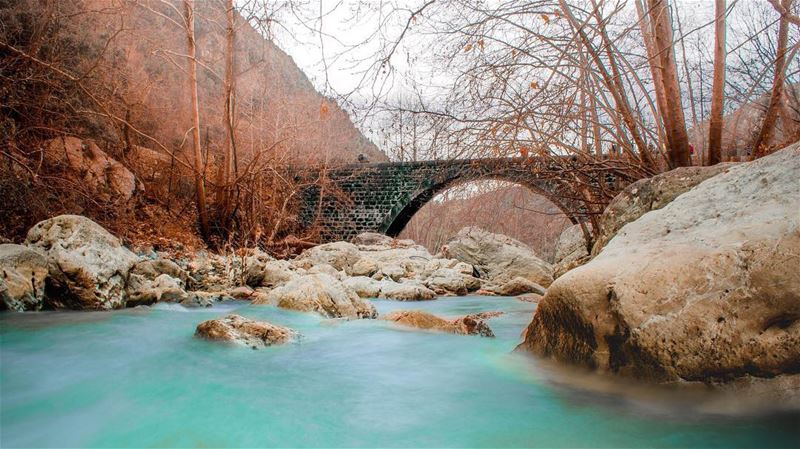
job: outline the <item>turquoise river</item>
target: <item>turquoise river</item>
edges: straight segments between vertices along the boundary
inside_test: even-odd
[[[189,309],[169,304],[106,313],[84,312],[3,313],[0,317],[0,443],[1,447],[632,447],[800,447],[800,415],[753,402],[739,394],[713,392],[703,387],[656,387],[574,371],[512,352],[536,305],[509,298],[463,297],[416,303],[374,301],[380,313],[402,308],[427,310],[445,317],[487,310],[506,312],[488,322],[498,337],[493,339],[406,330],[380,320],[342,321],[238,302],[223,304],[207,309]],[[256,351],[192,338],[196,324],[231,312],[292,327],[304,335],[299,343]]]

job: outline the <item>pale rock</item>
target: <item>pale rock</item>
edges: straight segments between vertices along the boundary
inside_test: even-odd
[[[558,277],[567,271],[581,265],[589,260],[589,252],[587,248],[586,239],[581,224],[575,224],[564,229],[560,235],[556,245],[554,261],[554,278]],[[591,237],[591,224],[585,224]]]
[[[232,298],[240,300],[244,300],[252,298],[255,293],[255,290],[247,286],[239,286],[229,291],[228,293]]]
[[[549,286],[552,281],[552,269],[551,265],[538,258],[529,247],[509,237],[498,234],[493,234],[476,227],[466,227],[459,231],[442,249],[443,254],[449,258],[453,258],[474,266],[483,278],[487,279],[498,285],[507,282],[516,277],[524,277],[543,286]]]
[[[592,256],[597,255],[602,249],[626,224],[634,221],[649,211],[660,209],[682,194],[704,181],[732,168],[736,164],[728,163],[723,163],[712,166],[681,167],[649,178],[640,180],[628,186],[610,202],[599,219],[599,227],[600,231],[592,248]]]
[[[365,245],[370,246],[374,245],[379,246],[390,246],[394,239],[386,235],[372,232],[366,232],[358,235],[352,239],[352,243],[358,245]]]
[[[800,372],[800,204],[800,143],[763,158],[733,167],[696,185],[659,209],[650,211],[624,226],[591,262],[566,273],[549,287],[525,333],[520,349],[610,372],[665,381],[690,380],[728,380],[746,376],[769,377]]]
[[[353,291],[336,278],[322,273],[301,276],[292,280],[287,283],[272,290],[267,294],[267,298],[254,300],[252,304],[272,304],[282,308],[306,312],[316,312],[328,318],[344,317],[359,318],[375,318],[377,313],[373,305],[367,301],[362,299]]]
[[[465,275],[455,269],[449,268],[440,268],[431,274],[425,281],[425,285],[436,292],[451,293],[461,296],[467,294],[470,290],[474,290],[480,287],[480,281],[470,276]]]
[[[407,276],[407,272],[405,267],[395,264],[387,264],[382,266],[374,276],[378,280],[387,279],[387,278],[397,282],[401,279]]]
[[[415,281],[408,281],[400,283],[389,280],[380,281],[380,298],[402,301],[411,301],[430,300],[434,299],[436,295],[434,291]]]
[[[129,271],[138,260],[136,255],[123,246],[118,239],[96,223],[85,217],[73,215],[61,215],[38,223],[29,230],[26,241],[29,246],[42,250],[48,258],[49,276],[47,281],[48,307],[59,308],[106,310],[124,307],[127,298],[125,288]]]
[[[369,257],[361,257],[358,261],[354,263],[349,273],[347,273],[351,276],[366,276],[370,277],[374,275],[379,269],[378,265],[376,261]]]
[[[351,243],[340,241],[319,245],[306,250],[297,258],[310,262],[312,266],[322,264],[327,264],[333,266],[336,270],[350,272],[353,266],[361,257],[358,247]]]
[[[355,277],[350,277],[343,280],[344,285],[356,292],[360,298],[378,298],[381,290],[381,282],[365,276],[353,276]]]
[[[43,253],[36,249],[14,244],[0,244],[0,310],[5,309],[17,311],[34,310],[39,310],[43,307],[45,284],[45,280],[48,273],[48,264],[47,259]]]
[[[141,305],[149,305],[158,302],[182,302],[188,299],[189,295],[184,289],[179,279],[173,277],[167,274],[160,274],[151,280],[149,279],[138,280],[132,287],[129,282],[128,292],[127,307],[133,307]]]
[[[324,264],[313,265],[310,269],[306,270],[308,274],[320,274],[318,273],[326,274],[335,278],[341,280],[346,277],[345,272],[339,271],[331,265],[322,263]]]

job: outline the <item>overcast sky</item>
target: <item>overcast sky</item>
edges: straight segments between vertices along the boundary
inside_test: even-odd
[[[281,19],[286,29],[275,28],[275,40],[295,61],[322,93],[329,86],[339,93],[349,92],[357,86],[366,66],[361,60],[368,59],[378,44],[376,39],[369,45],[354,51],[347,51],[349,47],[363,43],[377,28],[377,15],[362,13],[381,4],[393,4],[413,10],[425,0],[322,0],[311,2],[301,13],[303,17],[293,14],[283,13]],[[671,0],[679,12],[685,29],[701,25],[713,19],[714,0]],[[399,13],[393,25],[384,32],[390,37],[396,36],[403,28],[398,24],[407,20],[409,13]],[[405,68],[403,48],[392,60],[400,70]],[[369,18],[353,20],[360,12]],[[324,32],[323,42],[313,30]],[[711,34],[710,26],[697,32]],[[767,0],[737,0],[740,4],[745,2]],[[735,8],[731,19],[736,20]],[[322,11],[322,19],[320,22],[320,7]]]

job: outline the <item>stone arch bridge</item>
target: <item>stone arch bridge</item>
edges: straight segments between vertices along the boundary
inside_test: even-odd
[[[323,183],[316,183],[303,189],[300,217],[301,225],[308,226],[315,224],[320,227],[322,241],[348,240],[362,232],[377,232],[397,237],[416,212],[439,193],[459,184],[488,179],[507,181],[524,186],[548,198],[576,224],[585,210],[575,183],[565,182],[565,172],[580,172],[582,177],[589,176],[589,184],[599,188],[601,184],[614,185],[614,177],[608,169],[594,168],[573,158],[530,158],[492,158],[455,160],[356,164],[343,166],[326,171]],[[321,174],[317,171],[313,177],[319,179]]]

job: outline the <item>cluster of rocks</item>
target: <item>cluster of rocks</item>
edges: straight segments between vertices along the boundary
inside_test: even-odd
[[[125,247],[117,237],[86,217],[74,215],[62,215],[40,222],[29,230],[24,244],[0,244],[0,308],[18,311],[63,309],[82,310],[107,310],[150,305],[160,302],[178,303],[188,307],[207,307],[216,302],[238,299],[304,312],[313,312],[328,318],[377,319],[376,309],[369,298],[381,298],[403,301],[431,300],[443,295],[465,295],[471,292],[501,295],[543,294],[552,280],[552,267],[536,257],[530,249],[515,240],[475,228],[466,228],[453,238],[440,254],[434,255],[411,240],[397,240],[378,234],[361,234],[351,242],[334,242],[310,248],[293,260],[278,260],[255,248],[226,256],[201,251],[189,259],[169,259],[152,252],[137,254]],[[231,340],[253,348],[291,341],[292,331],[239,317],[230,316],[219,320],[212,320],[199,325],[196,334],[214,340]],[[439,323],[425,328],[454,333],[493,336],[482,315],[471,315],[450,321],[426,314],[426,320]],[[394,320],[401,324],[420,323],[419,311]]]
[[[0,308],[18,311],[47,309],[108,310],[164,302],[175,302],[190,306],[208,306],[215,300],[229,299],[225,293],[195,290],[197,283],[185,269],[173,261],[161,258],[151,259],[139,256],[121,244],[120,240],[96,223],[85,217],[74,215],[62,215],[41,222],[30,229],[23,245],[11,244],[0,244]]]
[[[723,381],[752,377],[775,378],[800,373],[800,187],[800,143],[746,164],[676,170],[633,184],[614,200],[599,221],[599,236],[590,253],[586,247],[573,246],[577,268],[567,270],[551,284],[536,310],[519,349],[604,371],[664,381]]]

